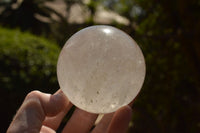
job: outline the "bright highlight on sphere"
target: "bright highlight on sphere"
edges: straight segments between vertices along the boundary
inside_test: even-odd
[[[109,26],[92,26],[79,31],[76,33],[67,41],[62,50],[59,57],[57,65],[57,72],[58,80],[60,87],[65,94],[72,103],[79,108],[92,113],[109,113],[115,111],[121,107],[130,103],[136,96],[139,92],[142,86],[145,76],[145,63],[143,55],[139,47],[135,41],[128,35],[122,31],[116,28]]]

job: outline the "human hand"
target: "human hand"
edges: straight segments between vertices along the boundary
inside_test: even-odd
[[[73,105],[70,102],[60,89],[55,94],[51,95],[52,94],[47,94],[37,91],[33,91],[27,95],[23,103],[17,112],[6,133],[55,133],[61,123],[63,118]],[[122,133],[126,132],[129,123],[131,119],[132,111],[129,105],[128,105],[119,109],[113,113],[105,114],[98,124],[94,128],[91,132],[91,129],[94,124],[96,120],[98,115],[84,111],[78,108],[76,108],[73,114],[65,126],[62,132],[65,133],[90,133],[88,132],[95,133]]]

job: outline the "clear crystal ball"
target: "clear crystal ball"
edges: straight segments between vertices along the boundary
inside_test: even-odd
[[[65,94],[72,103],[79,108],[92,113],[109,113],[115,111],[121,107],[130,103],[136,96],[139,92],[142,86],[145,76],[145,61],[142,52],[136,42],[128,35],[122,31],[116,28],[109,26],[92,26],[79,31],[76,33],[67,41],[62,50],[59,56],[57,67],[57,74],[58,80],[60,87]]]

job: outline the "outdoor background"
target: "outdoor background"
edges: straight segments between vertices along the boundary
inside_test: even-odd
[[[117,0],[51,0],[1,0],[0,3],[0,109],[1,119],[0,132],[5,132],[14,115],[28,92],[36,89],[44,92],[53,93],[59,88],[56,75],[56,65],[59,52],[66,41],[70,36],[81,29],[91,25],[104,24],[115,26],[126,32],[135,39],[141,48],[145,56],[147,71],[145,81],[142,89],[133,106],[133,114],[132,121],[129,128],[129,133],[198,133],[200,130],[200,0]]]

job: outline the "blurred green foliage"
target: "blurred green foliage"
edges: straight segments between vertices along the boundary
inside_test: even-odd
[[[23,90],[28,87],[41,89],[42,88],[54,88],[57,81],[55,75],[56,71],[55,68],[60,48],[55,44],[48,41],[42,38],[34,36],[28,33],[22,33],[18,30],[11,30],[0,28],[0,59],[1,67],[0,69],[1,79],[0,83],[2,88],[5,88],[11,91],[17,90],[18,92],[20,88]]]
[[[182,1],[178,0],[171,1],[165,0],[160,1],[156,0],[92,0],[86,4],[79,0],[65,0],[67,17],[65,19],[52,9],[47,9],[44,3],[37,0],[24,0],[21,5],[14,9],[12,8],[16,1],[10,1],[1,14],[0,21],[1,25],[12,27],[17,27],[23,30],[28,30],[35,34],[42,35],[46,37],[57,41],[61,47],[68,37],[80,29],[90,25],[99,24],[94,21],[94,17],[97,11],[99,5],[103,6],[106,10],[111,10],[126,18],[130,24],[124,25],[113,21],[110,24],[123,30],[133,37],[140,46],[144,54],[146,60],[147,72],[143,88],[134,103],[133,108],[133,119],[128,132],[141,133],[198,133],[200,130],[200,55],[200,4],[199,0]],[[0,101],[2,106],[7,100],[10,106],[2,111],[9,116],[13,113],[19,105],[26,94],[32,89],[40,89],[44,91],[50,92],[52,88],[56,89],[57,85],[55,77],[55,67],[59,48],[53,44],[49,43],[43,39],[33,36],[28,33],[22,33],[18,30],[13,31],[0,28],[0,76],[1,94],[3,94],[5,99]],[[71,7],[77,4],[83,6],[90,14],[89,18],[86,22],[78,24],[76,23],[70,23],[66,21],[68,17]],[[35,25],[27,25],[28,20],[35,20],[34,16],[35,12],[51,19],[50,14],[56,14],[60,19],[60,21],[51,21],[54,23],[44,23],[37,19],[37,23],[32,23]],[[27,3],[32,3],[29,10],[27,10]],[[13,105],[13,99],[18,105]],[[9,114],[7,110],[13,110]],[[25,12],[30,15],[23,14]],[[39,10],[32,10],[37,8]],[[9,120],[5,118],[5,121]]]

